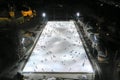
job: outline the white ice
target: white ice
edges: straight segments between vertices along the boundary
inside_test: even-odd
[[[23,72],[85,72],[92,73],[93,71],[93,69],[87,56],[85,50],[83,46],[80,38],[74,23],[73,21],[49,21],[45,27],[34,49],[33,50],[31,55],[23,70]]]

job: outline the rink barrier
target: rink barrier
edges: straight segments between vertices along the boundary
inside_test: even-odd
[[[90,52],[89,47],[88,49],[87,43],[86,43],[84,38],[82,34],[81,36],[81,40],[82,40],[84,44],[83,44],[85,48],[85,50],[89,53],[87,54],[90,61],[94,70],[95,70],[95,75],[96,75],[100,78],[97,80],[103,80],[103,77],[102,72],[100,66],[96,60]],[[83,27],[86,25],[81,21],[79,19],[78,22],[74,23],[78,26]],[[81,31],[79,27],[78,27],[79,29],[79,31]]]

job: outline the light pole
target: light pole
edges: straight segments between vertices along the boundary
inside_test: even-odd
[[[79,20],[80,14],[81,13],[77,12],[76,15],[77,20]]]
[[[43,19],[44,18],[46,17],[46,13],[44,11],[42,14]]]
[[[79,17],[80,15],[79,11],[78,13],[77,11],[76,16]]]
[[[44,12],[42,13],[43,23],[47,22],[46,21],[46,13]]]

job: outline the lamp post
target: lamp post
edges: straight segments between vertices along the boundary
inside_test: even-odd
[[[43,19],[44,18],[46,17],[46,13],[44,11],[42,14]]]
[[[76,16],[79,17],[80,15],[79,11],[78,13],[77,11]]]
[[[76,19],[79,20],[80,14],[78,11],[76,14]]]
[[[46,19],[46,13],[44,12],[42,14],[43,22],[44,24],[47,20]]]

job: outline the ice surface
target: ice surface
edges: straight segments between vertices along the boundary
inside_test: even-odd
[[[73,21],[49,21],[45,27],[34,49],[33,50],[31,55],[23,70],[23,72],[89,72],[89,73],[93,72],[93,69],[87,56],[85,50],[83,46],[80,38],[74,23]]]

